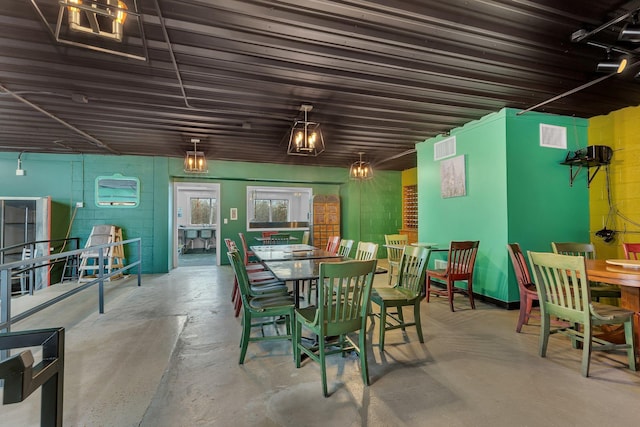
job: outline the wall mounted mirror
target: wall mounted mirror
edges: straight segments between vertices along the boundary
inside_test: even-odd
[[[95,185],[95,202],[98,207],[137,207],[139,203],[140,189],[140,183],[138,178],[134,177],[127,177],[120,174],[115,174],[111,176],[100,176],[96,178]]]

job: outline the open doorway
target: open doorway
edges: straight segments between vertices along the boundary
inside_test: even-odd
[[[189,266],[220,265],[219,215],[219,206],[220,184],[189,182],[176,182],[174,186],[174,198],[173,202],[174,212],[174,250],[173,263],[174,267]]]

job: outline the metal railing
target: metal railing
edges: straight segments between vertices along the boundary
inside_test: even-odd
[[[42,359],[36,365],[31,350],[25,350],[18,354],[0,361],[0,379],[4,381],[3,388],[3,405],[22,402],[41,386],[41,420],[40,425],[44,427],[58,427],[63,425],[63,400],[65,331],[63,327],[38,330],[0,333],[0,351],[5,353],[12,349],[17,349],[37,346],[42,347]]]
[[[73,256],[81,257],[84,252],[98,253],[98,259],[96,279],[80,284],[76,287],[47,301],[14,316],[11,315],[11,287],[12,271],[24,268],[25,262],[21,260],[0,265],[0,332],[6,332],[10,331],[11,324],[28,317],[68,297],[92,286],[98,283],[98,299],[99,313],[104,313],[104,282],[114,276],[121,275],[126,271],[137,266],[137,285],[141,287],[141,238],[136,238],[123,241],[93,246],[86,248],[63,252],[51,255],[33,258],[28,261],[35,268],[46,268],[56,260]],[[121,245],[134,245],[137,252],[137,260],[105,274],[105,260],[110,247]]]
[[[28,249],[31,256],[27,259],[21,259],[22,263],[21,268],[14,268],[12,272],[13,278],[19,278],[28,282],[29,290],[29,294],[33,296],[35,279],[34,270],[39,268],[48,266],[52,268],[57,265],[64,262],[65,269],[68,262],[72,259],[76,268],[77,266],[77,255],[63,257],[66,259],[55,259],[46,264],[36,265],[33,261],[34,257],[33,254],[37,254],[37,249],[47,245],[50,253],[56,249],[51,246],[55,244],[60,244],[60,254],[67,245],[70,244],[70,251],[79,249],[80,238],[76,237],[71,238],[65,238],[25,242],[1,248],[0,249],[0,264],[4,264],[7,257],[13,256],[14,257],[23,255],[23,249]],[[62,271],[61,281],[64,281],[66,272]]]

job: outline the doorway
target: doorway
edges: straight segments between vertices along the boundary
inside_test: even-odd
[[[220,265],[220,237],[219,229],[220,205],[219,201],[220,189],[220,184],[193,182],[176,182],[174,186],[173,199],[174,213],[173,242],[174,240],[173,261],[173,267],[192,266]]]

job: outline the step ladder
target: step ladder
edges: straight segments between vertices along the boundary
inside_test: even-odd
[[[96,225],[93,228],[90,236],[86,243],[85,248],[111,243],[119,242],[123,241],[121,228],[114,225]],[[83,252],[80,257],[81,260],[79,269],[79,282],[95,280],[100,272],[99,259],[99,250]],[[103,251],[103,274],[107,275],[116,270],[123,268],[124,256],[124,250],[122,245],[116,245],[104,250]],[[123,274],[117,274],[106,280],[115,280],[123,277]]]

